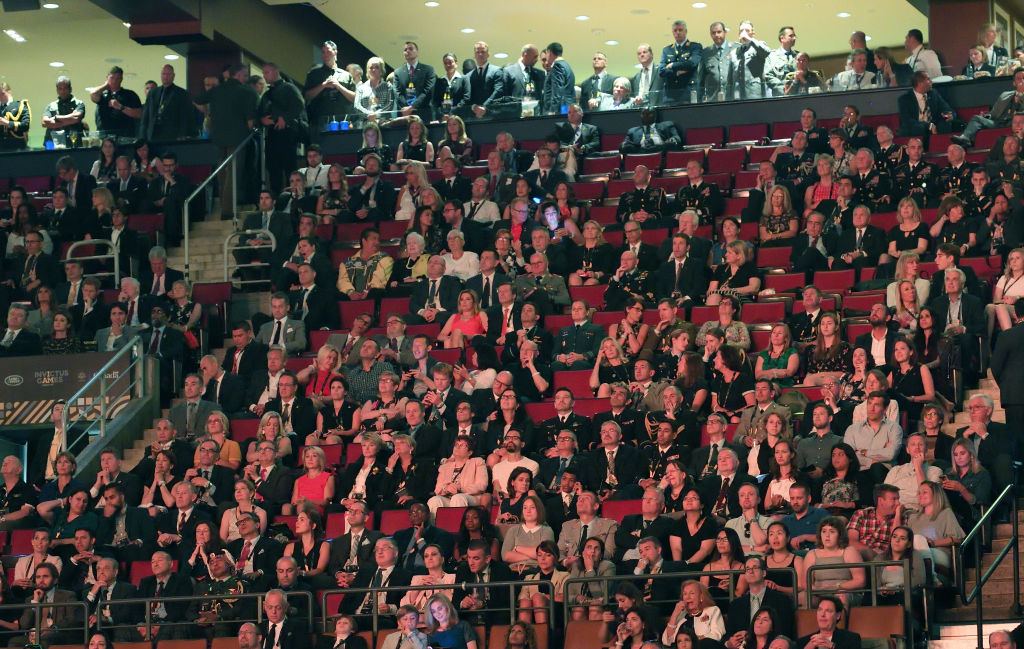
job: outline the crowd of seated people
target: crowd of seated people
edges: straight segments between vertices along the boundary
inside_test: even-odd
[[[792,139],[759,164],[758,184],[741,213],[727,215],[722,186],[704,178],[703,158],[686,163],[686,184],[669,195],[642,164],[611,218],[602,222],[572,194],[567,163],[588,153],[582,107],[573,101],[551,147],[522,152],[508,132],[499,135],[485,175],[471,181],[462,174],[473,147],[457,114],[436,148],[415,118],[394,157],[381,146],[378,126],[367,125],[358,187],[338,165],[324,165],[315,146],[280,197],[264,189],[250,224],[275,233],[270,311],[231,324],[231,344],[220,361],[194,345],[202,309],[160,245],[124,252],[141,270],[121,280],[116,302],[105,304],[98,269],[71,260],[61,269],[44,246],[87,236],[132,242],[124,206],[99,189],[85,195],[74,164],[62,159],[52,220],[10,239],[7,326],[0,335],[0,356],[117,350],[140,334],[145,351],[159,360],[162,397],[179,396],[138,465],[124,472],[117,449],[104,450],[96,480],[76,478],[75,455],[59,453],[35,489],[22,481],[20,460],[3,460],[4,530],[34,530],[29,554],[16,564],[9,596],[28,602],[85,601],[88,618],[63,613],[30,630],[31,610],[0,621],[18,643],[61,644],[85,625],[126,641],[263,633],[309,647],[306,611],[336,619],[342,641],[378,616],[379,628],[399,627],[395,646],[476,647],[474,624],[496,624],[514,610],[523,637],[537,624],[564,625],[563,604],[573,620],[603,622],[603,640],[617,645],[781,649],[860,644],[841,623],[878,572],[889,596],[903,586],[952,580],[950,551],[1012,477],[1022,450],[983,393],[969,399],[970,424],[949,435],[941,429],[957,405],[954,381],[978,382],[984,349],[1024,313],[1014,286],[1024,270],[1019,136],[1008,134],[989,165],[966,163],[962,146],[951,143],[942,166],[925,159],[922,136],[898,144],[889,126],[864,127],[855,106],[847,106],[841,127],[827,132],[807,108]],[[875,291],[862,335],[851,337],[837,298],[813,282],[843,270],[849,286]],[[788,57],[796,34],[784,27],[778,51],[769,51],[746,23],[740,34],[745,67]],[[776,247],[799,275],[789,291],[772,289],[758,256]],[[767,298],[783,298],[791,315],[768,322],[764,343],[743,315]],[[95,169],[127,192],[131,166],[107,148]],[[685,77],[693,66],[684,23],[663,55]],[[97,230],[67,231],[66,208],[91,197]],[[963,259],[992,255],[1006,267],[992,289]],[[193,604],[153,603],[149,628],[143,606],[113,600],[195,594]],[[795,607],[817,609],[817,633],[795,640]],[[397,249],[381,238],[381,225],[398,219],[409,223]],[[231,595],[265,592],[262,629],[238,624],[256,617],[256,601]],[[407,512],[407,523],[385,536],[376,526],[397,509]],[[320,610],[319,590],[354,589],[330,610]],[[357,224],[358,247],[337,245],[337,225]],[[477,91],[456,73],[441,98]],[[149,562],[153,575],[134,585],[127,579],[135,562]],[[399,189],[380,174],[395,163],[407,180]],[[431,186],[425,171],[438,151],[443,177]],[[441,525],[440,512],[463,507],[459,526]],[[379,99],[379,69],[359,97]],[[861,564],[911,558],[910,576],[898,566]],[[27,195],[15,188],[10,213],[17,215]],[[688,85],[672,83],[668,94],[689,100]],[[375,587],[431,586],[429,590],[376,592]],[[341,322],[338,306],[358,306],[351,322]],[[689,573],[681,587],[659,574]],[[347,87],[331,77],[321,94]],[[477,117],[489,111],[483,102],[467,104]],[[487,77],[485,44],[476,60]],[[487,582],[524,581],[512,590]],[[173,366],[185,368],[179,393]],[[896,212],[881,228],[871,218]],[[549,57],[558,76],[565,60]]]

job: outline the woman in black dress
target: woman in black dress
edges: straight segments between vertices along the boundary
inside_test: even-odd
[[[820,315],[816,342],[808,346],[805,351],[806,371],[805,383],[811,385],[818,385],[827,375],[839,381],[846,373],[852,372],[852,349],[848,342],[842,340],[839,331],[839,317],[834,313],[830,312]]]
[[[422,162],[426,168],[432,167],[435,155],[433,144],[427,140],[427,129],[421,118],[411,114],[408,118],[407,138],[399,144],[395,162],[392,167],[395,171],[399,170],[410,162]]]
[[[767,531],[769,550],[765,556],[767,569],[766,580],[772,582],[774,590],[791,597],[795,588],[799,589],[799,582],[804,576],[802,558],[792,552],[790,544],[791,536],[787,527],[780,521],[775,521],[769,525]],[[795,574],[791,572],[788,568],[794,568]]]
[[[572,247],[570,265],[571,273],[568,278],[568,285],[573,286],[587,286],[607,283],[608,277],[614,270],[616,253],[612,246],[605,241],[603,234],[603,229],[596,221],[590,220],[583,225],[582,232],[583,241],[582,245]],[[557,210],[555,203],[548,202],[543,204],[538,212],[545,214],[552,209]]]
[[[977,245],[977,226],[965,218],[966,209],[962,200],[955,196],[949,196],[940,203],[937,212],[937,219],[930,229],[930,233],[935,242],[936,247],[946,243],[951,243],[959,248],[961,256],[966,255],[969,249]]]
[[[84,347],[82,343],[74,334],[72,319],[66,307],[61,306],[54,309],[52,328],[42,345],[43,354],[68,354],[84,352]]]
[[[723,293],[728,293],[740,300],[751,300],[761,288],[761,280],[754,265],[748,258],[749,249],[746,243],[742,241],[734,241],[727,246],[725,254],[725,263],[719,265],[713,274],[709,284],[706,302],[707,306],[718,306]]]
[[[907,412],[910,429],[915,430],[924,404],[934,401],[936,396],[929,368],[918,361],[916,349],[908,339],[900,338],[894,343],[893,352],[894,367],[888,376],[889,382],[903,411]]]
[[[590,378],[589,385],[599,399],[610,397],[613,383],[621,382],[628,384],[632,380],[633,374],[632,364],[617,341],[609,336],[601,341]]]
[[[446,137],[438,143],[436,148],[439,153],[447,148],[452,157],[456,159],[460,167],[473,163],[473,142],[466,134],[466,125],[460,116],[450,116],[446,123]]]
[[[902,253],[909,252],[922,256],[928,251],[931,241],[931,237],[928,227],[923,223],[920,211],[915,201],[909,198],[903,198],[897,206],[897,216],[898,224],[888,231],[888,255],[894,260],[898,260]]]
[[[755,404],[754,383],[749,373],[742,371],[745,362],[743,351],[729,345],[721,345],[715,358],[715,368],[718,372],[711,385],[712,411],[721,413],[732,423],[739,423],[742,409]]]
[[[380,127],[374,122],[367,122],[363,128],[363,135],[362,146],[357,152],[356,156],[358,161],[362,161],[365,155],[372,153],[377,154],[381,159],[380,163],[381,169],[387,170],[393,162],[393,152],[391,148],[388,144],[384,143]],[[363,171],[360,165],[355,171],[360,173]]]
[[[360,406],[351,401],[347,400],[348,386],[347,381],[341,376],[335,376],[330,379],[329,389],[330,393],[330,399],[324,402],[322,407],[317,416],[317,423],[315,431],[306,437],[305,443],[319,445],[337,444],[349,439],[355,435],[361,424]]]
[[[324,540],[323,521],[316,505],[306,505],[297,516],[295,526],[296,540],[288,544],[284,550],[284,556],[289,556],[295,559],[300,576],[308,581],[314,588],[329,588],[335,585],[335,580],[326,572],[330,551],[330,543]]]
[[[686,562],[692,571],[701,568],[709,559],[714,548],[714,541],[717,528],[713,518],[705,514],[700,492],[694,487],[689,487],[683,494],[683,514],[669,538],[673,560]]]

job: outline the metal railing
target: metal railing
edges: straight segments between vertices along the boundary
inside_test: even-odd
[[[904,583],[901,588],[903,601],[904,627],[904,632],[912,628],[912,600],[913,592],[911,568],[912,564],[910,558],[900,560],[890,561],[844,562],[838,566],[834,564],[814,565],[807,569],[806,583],[807,603],[813,608],[815,593],[819,595],[828,595],[862,593],[870,594],[871,598],[870,606],[878,606],[878,581],[880,573],[879,568],[884,568],[890,566],[902,566]],[[836,570],[843,568],[865,568],[866,585],[855,589],[814,587],[814,573],[819,571]]]
[[[33,641],[35,645],[64,644],[47,641],[42,643],[37,631],[42,628],[43,609],[50,609],[71,608],[80,609],[79,614],[74,615],[74,623],[81,626],[61,627],[54,626],[48,629],[43,629],[45,635],[50,631],[69,634],[81,632],[83,640],[82,647],[87,646],[89,641],[89,629],[86,623],[88,615],[88,606],[84,601],[49,602],[8,604],[0,605],[1,611],[33,609],[33,622],[29,627],[21,629],[25,636],[34,631],[37,635]],[[19,633],[17,632],[4,632],[3,637],[5,642]],[[74,644],[69,637],[67,642]]]
[[[198,185],[185,201],[182,213],[182,232],[184,248],[184,273],[186,281],[190,281],[190,233],[189,221],[191,201],[204,190],[229,162],[231,163],[231,175],[232,197],[231,212],[234,216],[237,225],[238,186],[237,179],[238,174],[236,160],[240,152],[245,151],[250,141],[261,132],[254,128],[211,173],[207,178]],[[225,208],[222,201],[221,207],[222,213]],[[223,196],[223,188],[221,188],[221,196]]]
[[[549,633],[554,625],[555,593],[553,583],[547,580],[517,580],[513,581],[492,581],[483,583],[458,582],[451,584],[435,584],[411,586],[348,588],[321,591],[320,603],[322,615],[323,632],[328,633],[334,630],[327,627],[330,621],[339,611],[328,611],[327,600],[330,595],[344,594],[345,598],[354,597],[359,601],[354,614],[361,615],[370,615],[372,622],[370,630],[375,634],[381,630],[379,623],[380,613],[378,607],[374,607],[362,614],[360,607],[367,593],[373,593],[375,600],[377,594],[397,592],[405,593],[419,591],[450,591],[471,590],[507,588],[509,592],[509,605],[507,609],[510,624],[516,623],[517,615],[516,591],[523,586],[537,586],[542,592],[546,590],[549,596],[547,609]],[[486,607],[459,614],[463,617],[479,614],[506,612],[506,607],[490,608]],[[459,609],[459,603],[453,600],[453,605]]]
[[[1015,484],[1010,484],[1000,494],[956,548],[956,580],[959,586],[959,595],[964,606],[976,602],[977,647],[983,647],[983,626],[984,622],[982,592],[984,586],[994,574],[1003,560],[1012,550],[1013,594],[1013,613],[1020,618],[1022,612],[1020,593],[1019,513],[1016,504]],[[983,574],[982,562],[983,528],[990,523],[993,514],[1005,505],[1010,507],[1012,528],[1010,538]],[[975,571],[975,584],[970,593],[967,592],[966,565],[965,560],[969,553],[973,559]]]
[[[96,272],[91,275],[98,277],[113,277],[115,287],[119,286],[120,277],[119,254],[119,249],[111,240],[99,239],[76,241],[69,246],[65,258],[66,261],[75,260],[81,262],[113,259],[113,271]],[[78,248],[82,247],[104,245],[109,247],[110,252],[107,254],[96,254],[77,257],[72,255],[72,252]]]
[[[254,622],[258,624],[262,623],[264,618],[263,600],[268,592],[260,592],[238,594],[178,596],[170,597],[165,596],[149,598],[129,598],[113,600],[111,606],[115,608],[128,608],[139,605],[145,609],[145,615],[142,621],[122,624],[105,624],[101,618],[97,617],[97,629],[136,628],[144,625],[149,636],[153,623],[153,604],[181,603],[212,602],[216,600],[255,600],[255,608],[241,609],[243,615],[223,620],[231,623]],[[302,618],[306,621],[307,628],[310,633],[314,632],[313,619],[313,593],[306,591],[294,591],[285,593],[287,601],[294,606],[292,599],[304,599],[307,604]],[[193,628],[199,626],[196,620],[186,619],[179,622],[156,620],[156,625],[170,627],[176,626]],[[295,619],[294,615],[289,615],[289,619]],[[244,613],[251,613],[247,617]]]
[[[277,242],[275,235],[268,229],[250,229],[246,230],[233,232],[226,237],[223,245],[224,263],[224,281],[229,282],[233,271],[237,269],[268,269],[272,266],[269,261],[261,261],[241,262],[236,260],[233,253],[243,251],[267,251],[271,253],[276,250]],[[270,240],[269,244],[250,245],[240,242],[242,236],[256,236]],[[271,278],[263,279],[246,279],[239,277],[239,283],[243,285],[249,283],[265,283]]]
[[[67,399],[67,405],[63,411],[61,423],[64,434],[60,450],[65,451],[69,448],[78,448],[78,443],[82,438],[93,434],[97,427],[100,438],[105,437],[109,409],[127,394],[131,398],[141,398],[146,396],[145,350],[140,336],[135,336],[109,359],[106,364],[73,395]],[[123,357],[128,357],[130,361],[125,371],[109,380],[107,374]],[[98,385],[99,391],[95,397],[90,397],[86,394],[92,391]],[[78,434],[74,440],[69,440],[68,437],[74,428]],[[113,394],[115,386],[123,386],[119,393]],[[77,414],[72,418],[71,409],[77,409]],[[98,414],[95,418],[88,419],[89,415]],[[90,399],[80,406],[79,401]]]

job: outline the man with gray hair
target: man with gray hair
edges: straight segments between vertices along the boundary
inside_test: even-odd
[[[686,22],[682,20],[675,20],[671,27],[674,41],[662,49],[660,62],[658,66],[658,73],[663,83],[663,105],[677,105],[691,102],[691,92],[696,92],[698,75],[703,49],[701,45],[688,39]]]
[[[550,272],[548,258],[544,253],[535,252],[529,256],[529,274],[518,276],[516,280],[517,294],[522,301],[534,304],[541,315],[552,315],[570,303],[570,297],[563,278]]]
[[[204,384],[204,391],[202,399],[218,404],[221,410],[229,415],[241,411],[244,406],[244,395],[245,387],[241,378],[237,375],[226,372],[221,366],[216,356],[210,354],[201,358],[199,365]]]
[[[620,565],[622,573],[632,572],[629,564],[623,564],[623,561],[630,562],[634,565],[641,557],[639,545],[645,538],[652,537],[658,539],[663,557],[670,558],[669,541],[673,520],[664,514],[665,502],[663,491],[655,486],[644,490],[641,502],[641,513],[625,515],[615,533],[615,564]]]
[[[0,475],[3,481],[0,490],[4,495],[5,504],[0,511],[0,530],[22,529],[31,526],[33,513],[37,502],[37,496],[35,490],[28,486],[21,478],[23,469],[22,463],[16,456],[10,455],[5,457],[0,465]]]
[[[83,121],[86,111],[85,102],[73,96],[71,81],[69,77],[62,75],[56,79],[57,99],[45,107],[41,123],[46,130],[44,137],[44,143],[52,143],[67,146],[76,146],[80,144],[80,139],[84,129]]]
[[[414,286],[409,306],[409,314],[405,316],[406,324],[445,323],[450,315],[456,312],[458,296],[461,289],[461,283],[458,278],[445,274],[446,262],[441,255],[431,255],[428,261],[427,275]]]
[[[289,605],[284,590],[274,588],[266,593],[263,603],[263,609],[266,616],[265,630],[263,636],[265,646],[272,649],[284,648],[291,649],[312,649],[312,641],[309,628],[305,621],[295,617],[288,617]]]
[[[163,246],[153,246],[148,252],[148,267],[142,269],[140,284],[145,290],[147,295],[166,298],[174,282],[184,280],[184,274],[180,271],[167,266],[168,253]]]
[[[1016,649],[1017,644],[1014,638],[1014,633],[1004,630],[997,630],[989,634],[989,649]]]
[[[260,649],[260,632],[256,624],[251,622],[246,622],[240,626],[237,637],[238,641],[238,649]]]
[[[994,405],[992,398],[985,394],[976,394],[968,401],[969,425],[957,429],[955,436],[940,436],[936,441],[934,458],[951,458],[954,440],[962,439],[969,445],[981,464],[993,475],[993,493],[998,493],[1007,485],[1013,482],[1012,462],[1015,457],[1015,446],[1019,446],[1007,424],[991,421]]]

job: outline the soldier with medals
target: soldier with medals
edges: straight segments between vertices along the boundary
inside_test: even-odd
[[[0,82],[0,150],[7,151],[24,149],[27,145],[28,131],[30,127],[31,115],[29,104],[27,100],[14,100],[12,95],[10,85],[6,82]]]
[[[647,488],[657,486],[664,476],[669,462],[674,461],[679,461],[687,464],[689,460],[690,450],[680,445],[676,440],[676,428],[671,420],[665,419],[658,422],[656,437],[656,443],[646,446],[643,450],[647,463],[645,476],[639,482],[640,487]]]
[[[618,205],[616,217],[621,224],[631,220],[635,221],[645,229],[664,227],[662,220],[666,200],[663,188],[650,186],[650,170],[644,165],[637,165],[634,172],[634,189],[626,192],[621,196]]]
[[[233,597],[244,593],[245,589],[244,584],[233,574],[231,562],[226,551],[212,552],[208,560],[210,579],[200,582],[196,588],[196,598],[191,605],[188,615],[189,619],[194,619],[205,637],[209,638],[226,636],[233,634],[233,627],[226,621],[237,620],[246,617],[245,610],[250,607],[246,600]]]
[[[932,203],[938,189],[938,170],[936,166],[923,160],[924,147],[921,139],[914,137],[909,140],[906,146],[906,161],[897,167],[893,173],[894,194],[893,198],[911,197],[917,204],[919,208],[926,208]]]
[[[656,298],[654,294],[654,279],[648,271],[638,269],[638,258],[629,250],[625,250],[620,257],[620,265],[608,283],[608,287],[605,293],[605,309],[611,311],[620,311],[624,309],[627,301],[634,299],[643,301],[646,308],[650,308],[654,305]]]

